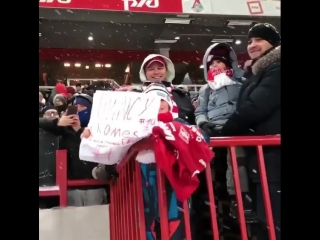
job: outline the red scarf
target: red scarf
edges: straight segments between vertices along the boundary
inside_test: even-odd
[[[164,113],[158,114],[158,121],[166,123],[171,122],[173,121],[173,117],[171,112],[166,112],[168,113]]]
[[[231,69],[226,69],[228,68],[222,69],[217,68],[214,68],[210,69],[207,73],[207,77],[208,81],[214,81],[214,77],[222,73],[227,73],[225,74],[229,77],[232,77],[233,75],[233,70]]]
[[[207,144],[203,139],[201,134],[195,126],[187,126],[179,122],[167,122],[153,128],[154,146],[154,152],[157,166],[164,172],[175,192],[178,200],[181,201],[187,200],[199,185],[199,181],[197,177],[197,174],[204,170],[206,165],[213,159],[213,153],[209,148]]]

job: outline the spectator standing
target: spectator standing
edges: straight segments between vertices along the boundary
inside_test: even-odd
[[[53,186],[56,185],[55,178],[56,180],[56,151],[59,147],[59,138],[53,134],[39,127],[39,187]],[[57,197],[46,197],[44,198],[39,198],[39,207],[44,208],[50,208],[58,206],[58,202],[59,202]],[[59,118],[59,115],[56,109],[52,106],[46,105],[42,110],[43,119],[47,119],[50,120]]]
[[[197,124],[208,136],[213,137],[222,136],[218,133],[228,119],[235,110],[236,102],[240,91],[241,85],[238,81],[243,75],[244,72],[238,67],[238,63],[236,55],[229,45],[220,43],[215,43],[208,48],[203,58],[204,74],[207,84],[201,87],[197,101],[198,106],[195,111],[196,121]],[[227,159],[227,148],[214,148],[215,158],[213,163],[215,174],[215,178],[217,195],[220,200],[227,200],[228,198],[226,173],[228,168]]]
[[[82,87],[81,83],[77,83],[76,86],[76,92],[78,93],[82,93]]]
[[[49,103],[52,105],[54,105],[53,98],[56,96],[54,95],[60,94],[64,96],[65,98],[69,97],[67,95],[67,89],[65,85],[65,84],[58,82],[55,87],[52,91],[49,98]]]
[[[142,85],[142,89],[145,90],[147,86],[153,83],[161,82],[165,86],[167,90],[170,94],[173,101],[173,107],[172,112],[174,119],[179,117],[178,111],[179,113],[178,107],[172,96],[172,92],[174,88],[172,82],[175,76],[175,71],[174,66],[171,60],[163,55],[155,54],[149,54],[144,60],[141,66],[139,74]]]
[[[53,101],[55,107],[58,111],[59,114],[61,114],[61,113],[66,111],[67,107],[67,100],[63,95],[59,94],[58,94],[54,96]]]
[[[224,136],[251,135],[261,136],[266,135],[275,135],[281,133],[280,123],[281,113],[281,45],[281,38],[279,33],[275,27],[268,23],[260,23],[253,26],[248,33],[248,53],[252,60],[252,65],[248,69],[253,75],[246,80],[241,89],[237,104],[237,111],[233,113],[223,127],[221,132]],[[281,219],[280,215],[281,209],[281,176],[280,172],[281,166],[281,149],[278,145],[277,147],[264,147],[264,159],[266,168],[270,198],[271,202],[277,240],[281,240]],[[266,225],[266,221],[263,197],[256,151],[255,149],[250,148],[246,150],[248,170],[250,179],[254,184],[254,188],[257,215],[259,220],[259,228],[255,229],[259,240],[269,239]]]
[[[92,174],[92,170],[98,165],[95,163],[87,162],[79,160],[79,148],[81,140],[80,136],[87,125],[89,121],[90,117],[92,102],[92,98],[84,94],[76,96],[73,104],[77,106],[78,110],[78,114],[72,115],[67,115],[66,112],[62,115],[60,119],[39,119],[39,127],[57,136],[61,136],[63,146],[67,149],[68,173],[68,179],[93,179]],[[79,187],[68,189],[68,206],[87,206],[103,204],[106,199],[106,194],[105,189],[101,188],[101,186],[88,186],[84,187]]]
[[[47,131],[39,127],[39,186],[46,185],[55,185],[55,164],[56,166],[55,152],[58,148],[58,137]],[[43,115],[43,119],[53,120],[54,119],[58,119],[59,115],[56,109],[52,106],[45,106],[42,111]]]

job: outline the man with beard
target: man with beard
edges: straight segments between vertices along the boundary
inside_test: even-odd
[[[275,27],[268,23],[260,23],[255,25],[249,30],[248,37],[248,54],[253,61],[251,65],[247,68],[252,74],[244,83],[240,91],[237,103],[237,109],[230,117],[221,130],[222,136],[251,135],[259,136],[280,134],[281,99],[281,77],[280,73],[281,69],[281,37]],[[281,162],[280,145],[273,147],[264,147],[264,157],[268,182],[269,191],[277,240],[281,239],[280,235],[281,231],[281,219],[280,215],[281,209],[281,177],[280,170]],[[257,216],[260,223],[256,233],[259,240],[269,239],[266,225],[266,221],[263,197],[256,150],[255,148],[245,148],[246,153],[249,177],[253,184],[254,200],[255,198]]]

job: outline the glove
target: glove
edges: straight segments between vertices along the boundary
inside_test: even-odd
[[[199,125],[200,129],[201,129],[210,136],[213,136],[211,135],[215,132],[214,131],[215,124],[208,122],[204,122],[200,124]]]
[[[94,168],[93,167],[92,174],[93,178],[102,181],[110,181],[116,179],[118,176],[118,174],[115,168],[115,165],[108,165],[98,164],[98,166]]]

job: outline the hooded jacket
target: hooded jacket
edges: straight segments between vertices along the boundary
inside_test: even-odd
[[[219,46],[224,45],[225,47],[230,49],[230,54],[231,64],[233,72],[233,76],[230,82],[222,83],[222,87],[215,90],[211,89],[208,84],[203,85],[199,92],[198,102],[198,106],[195,111],[196,120],[197,126],[204,122],[209,122],[213,123],[217,125],[223,126],[224,124],[233,113],[236,109],[236,103],[241,86],[240,81],[243,76],[244,71],[238,67],[238,63],[236,55],[234,51],[228,44],[222,43],[215,43],[208,48],[203,58],[204,74],[204,78],[208,83],[207,74],[208,70],[207,68],[208,60],[214,49]]]
[[[167,71],[167,77],[166,81],[168,82],[172,82],[175,76],[175,72],[174,65],[170,59],[162,55],[158,54],[149,54],[144,60],[141,66],[139,74],[140,75],[140,79],[142,82],[146,82],[148,81],[145,74],[145,64],[150,61],[150,60],[154,58],[159,57],[163,58],[165,62]]]
[[[149,54],[144,60],[141,66],[139,74],[140,75],[140,79],[144,84],[144,82],[148,82],[145,72],[145,64],[151,60],[152,59],[158,57],[160,57],[164,59],[167,71],[167,78],[165,79],[166,81],[171,83],[173,80],[175,76],[175,71],[174,66],[171,60],[168,58],[162,55],[158,54]],[[172,83],[170,87],[167,87],[168,92],[170,93],[173,101],[173,108],[172,110],[173,118],[178,118],[179,116],[178,112],[178,107],[172,96],[172,93],[174,89],[174,85],[173,87]],[[142,89],[144,90],[144,88],[142,85]]]
[[[88,124],[90,119],[92,107],[93,99],[93,97],[92,97],[87,94],[75,94],[73,100],[73,105],[80,104],[81,104],[87,107],[87,109],[83,110],[78,112],[79,119],[81,124],[81,127],[87,127]]]

